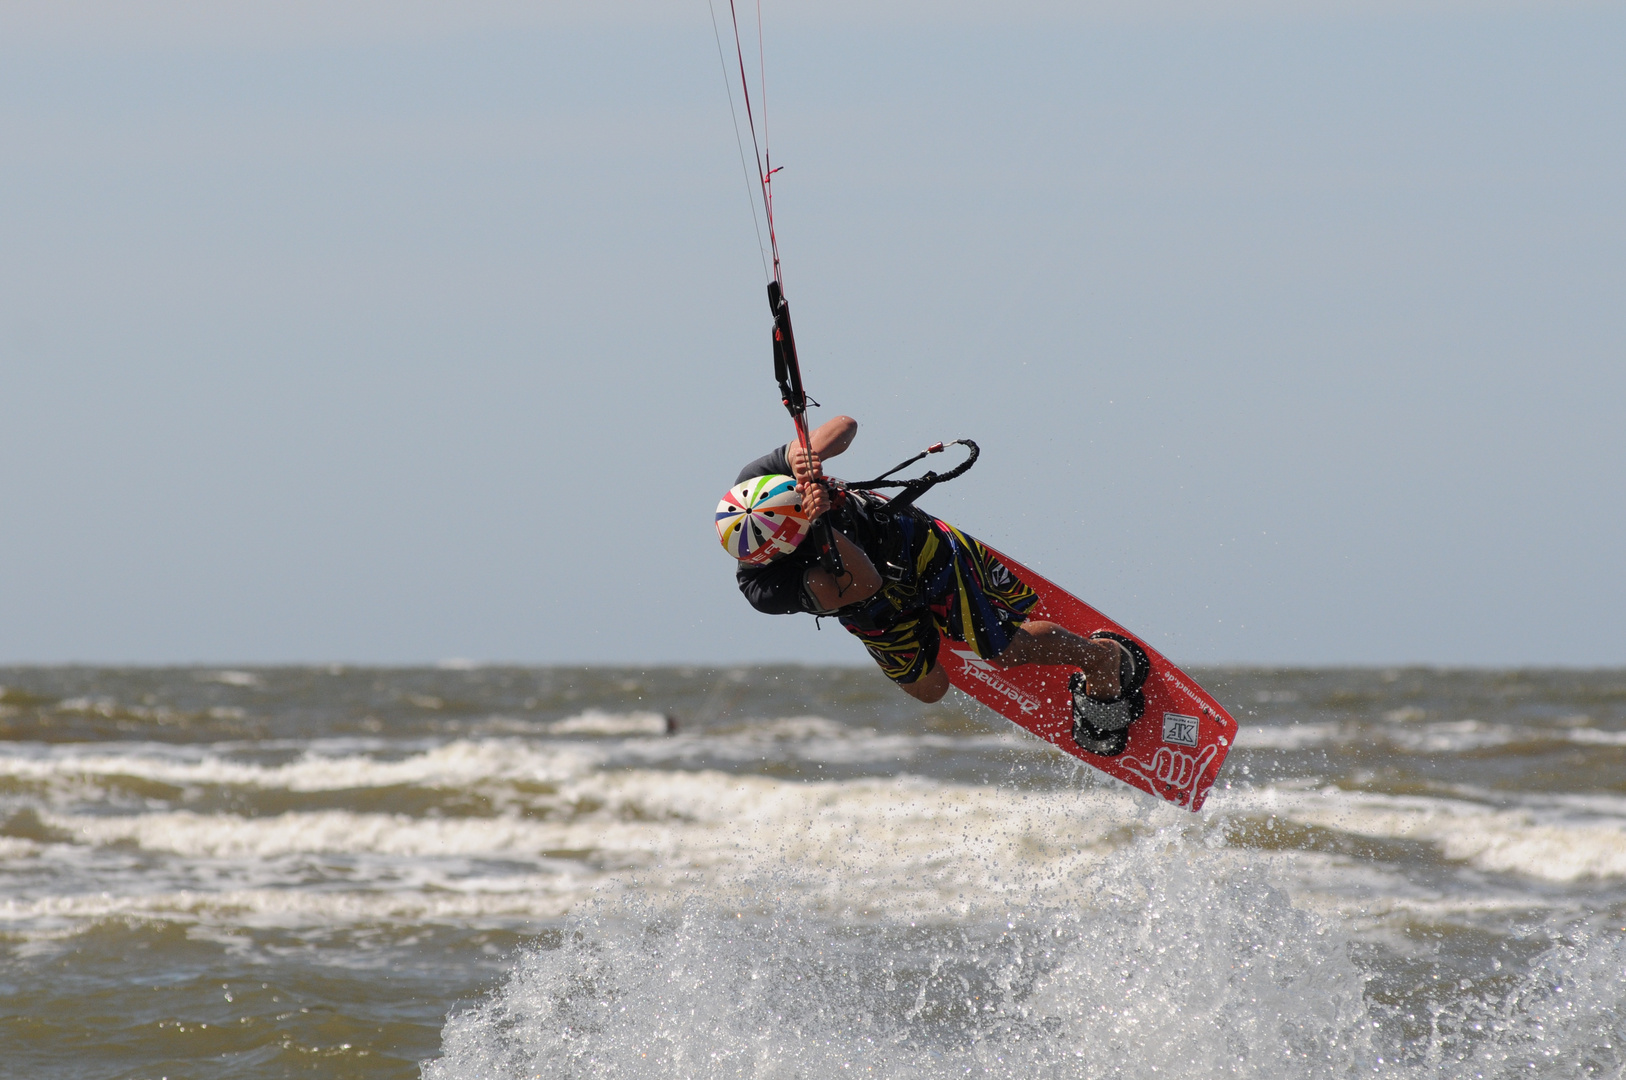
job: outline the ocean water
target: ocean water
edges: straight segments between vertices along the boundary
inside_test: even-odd
[[[24,1078],[535,1077],[1623,1077],[1626,1056],[1626,671],[1210,670],[1195,673],[1245,726],[1204,812],[1176,811],[1102,777],[963,698],[920,706],[867,669],[303,668],[255,669],[0,668],[0,1076]]]

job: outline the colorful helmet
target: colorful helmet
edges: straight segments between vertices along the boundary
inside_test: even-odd
[[[718,504],[716,514],[716,528],[724,550],[742,562],[753,565],[761,565],[795,550],[809,532],[810,520],[802,513],[794,479],[790,476],[771,474],[749,479],[732,487]]]

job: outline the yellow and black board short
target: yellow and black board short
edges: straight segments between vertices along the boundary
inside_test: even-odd
[[[899,515],[894,525],[905,530],[906,549],[913,559],[913,576],[887,584],[857,612],[843,612],[838,621],[860,640],[888,678],[900,684],[912,683],[929,673],[935,663],[942,634],[968,645],[981,658],[993,658],[1003,652],[1039,597],[982,544],[946,522],[912,515]]]

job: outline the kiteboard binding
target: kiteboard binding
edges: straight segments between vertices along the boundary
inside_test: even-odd
[[[1073,738],[1080,748],[1090,753],[1110,757],[1123,753],[1129,742],[1129,726],[1144,715],[1146,702],[1142,690],[1151,668],[1150,660],[1140,645],[1128,637],[1108,631],[1092,634],[1090,640],[1108,639],[1116,643],[1120,651],[1119,690],[1113,698],[1103,700],[1086,694],[1085,675],[1081,671],[1071,675],[1068,684],[1073,704]]]

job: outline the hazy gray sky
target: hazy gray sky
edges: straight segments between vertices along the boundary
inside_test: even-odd
[[[839,474],[870,476],[939,437],[977,438],[983,461],[926,506],[1058,580],[1183,662],[1626,664],[1626,138],[1626,5],[1473,3],[837,4],[764,0],[781,243],[810,392],[864,425]],[[762,274],[705,0],[615,5],[510,3],[9,3],[0,19],[0,661],[862,661],[838,626],[752,613],[712,532],[712,507],[740,465],[789,435],[771,378]]]

